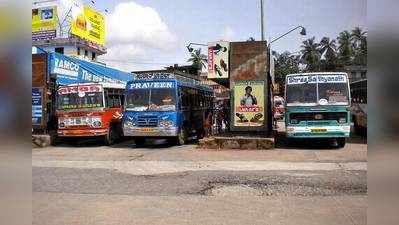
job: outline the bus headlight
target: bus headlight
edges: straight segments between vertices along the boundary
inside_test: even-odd
[[[346,123],[346,119],[344,116],[343,118],[339,118],[338,121],[340,124]]]
[[[91,123],[93,127],[101,127],[102,125],[101,118],[99,117],[95,117],[91,118]]]
[[[169,120],[163,120],[159,122],[159,126],[164,127],[169,127],[173,125],[173,122]]]
[[[135,123],[134,123],[130,121],[125,121],[124,126],[127,127],[131,127],[135,126]]]
[[[64,122],[60,122],[59,124],[59,128],[64,128],[65,127],[65,123]]]

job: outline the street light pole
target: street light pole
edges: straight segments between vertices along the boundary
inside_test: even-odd
[[[189,46],[191,46],[191,45],[206,46],[206,47],[209,45],[198,43],[190,43],[186,46],[189,52],[191,52],[193,51],[193,48]]]
[[[274,42],[285,36],[290,33],[299,28],[302,28],[300,32],[301,35],[306,35],[306,29],[302,26],[298,26],[292,29],[280,36],[269,42],[269,45]]]
[[[261,25],[261,40],[264,41],[264,14],[263,5],[264,1],[262,0],[260,0],[261,16],[260,27]]]

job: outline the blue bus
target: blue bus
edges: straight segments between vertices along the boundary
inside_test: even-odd
[[[189,137],[194,137],[201,138],[205,133],[204,122],[212,109],[214,96],[212,88],[203,84],[198,80],[170,73],[146,73],[144,74],[135,74],[133,80],[128,82],[125,91],[125,99],[123,117],[123,128],[124,136],[129,137],[133,137],[136,145],[142,145],[147,138],[157,138],[174,140],[179,145],[185,144]]]
[[[350,88],[347,74],[338,72],[320,72],[316,73],[291,74],[286,76],[285,101],[286,114],[285,119],[286,131],[288,138],[335,138],[338,147],[344,147],[346,138],[350,136],[350,121],[351,117],[350,108]]]

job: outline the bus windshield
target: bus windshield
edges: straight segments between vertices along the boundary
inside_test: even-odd
[[[325,105],[349,105],[349,93],[347,79],[345,75],[339,74],[328,74],[324,75],[311,75],[289,76],[287,80],[286,89],[286,102],[288,106],[299,105],[318,105],[316,104]]]
[[[324,101],[324,100],[329,103],[327,104],[338,105],[347,105],[349,104],[348,85],[347,83],[320,83],[318,84],[319,96],[319,101]]]
[[[161,88],[159,89],[135,89],[130,91],[126,96],[125,106],[126,110],[133,111],[176,111],[176,106],[175,89],[169,89]]]
[[[103,107],[103,92],[78,92],[80,93],[75,93],[59,94],[58,97],[58,109],[62,110],[71,109],[93,108]]]
[[[287,104],[309,103],[314,104],[317,102],[317,85],[318,84],[314,83],[306,84],[292,84],[287,86],[286,90],[287,100]]]

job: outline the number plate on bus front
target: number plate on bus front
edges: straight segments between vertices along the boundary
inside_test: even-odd
[[[311,129],[311,132],[318,133],[326,132],[328,130],[326,129],[318,128],[320,129]]]
[[[141,128],[140,131],[143,132],[153,132],[156,130],[153,128]]]

